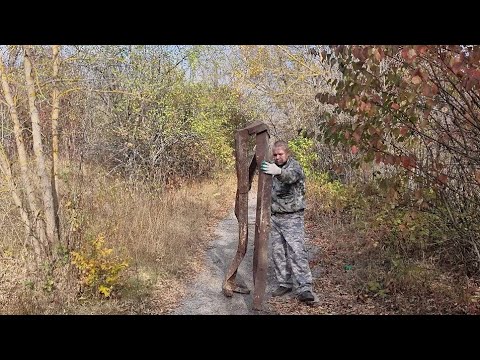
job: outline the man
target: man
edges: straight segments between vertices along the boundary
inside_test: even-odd
[[[293,290],[293,278],[298,284],[297,292],[299,300],[305,302],[314,300],[312,289],[312,277],[308,262],[304,239],[305,176],[300,164],[290,156],[288,145],[285,141],[276,141],[272,149],[273,153],[274,163],[262,162],[261,169],[264,173],[272,175],[271,233],[272,251],[275,274],[279,287],[273,292],[271,296],[281,296]]]

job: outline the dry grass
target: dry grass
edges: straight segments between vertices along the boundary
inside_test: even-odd
[[[101,302],[94,302],[88,299],[73,312],[88,313],[133,313],[152,314],[165,313],[172,309],[184,293],[186,281],[195,275],[201,269],[201,257],[203,250],[209,239],[210,232],[219,220],[225,216],[234,199],[236,182],[233,177],[224,176],[196,183],[188,184],[177,190],[161,191],[137,184],[133,187],[122,180],[96,176],[95,186],[89,188],[83,201],[85,205],[84,210],[88,215],[88,237],[103,232],[110,246],[129,259],[130,264],[122,286],[116,294],[116,298]]]
[[[185,266],[204,243],[208,225],[222,216],[226,203],[230,205],[234,197],[234,180],[227,178],[219,178],[196,184],[187,185],[176,191],[157,192],[138,185],[134,188],[119,180],[112,183],[104,180],[95,186],[84,199],[85,211],[89,216],[89,233],[93,234],[104,233],[109,243],[116,248],[126,252],[135,264],[140,264],[156,270],[160,274],[182,276],[188,273]]]
[[[0,314],[6,314],[16,307],[20,300],[19,295],[24,286],[26,279],[26,274],[22,259],[24,255],[22,251],[22,243],[23,231],[20,220],[6,187],[2,186],[5,183],[0,183],[0,278]]]
[[[63,196],[62,203],[73,202],[76,221],[81,225],[74,232],[70,226],[73,216],[71,210],[62,212],[63,225],[70,240],[75,239],[76,247],[101,234],[105,235],[107,246],[113,248],[115,255],[129,260],[129,265],[110,299],[105,299],[78,294],[78,284],[56,284],[55,296],[42,290],[42,284],[32,284],[33,290],[25,271],[19,271],[25,268],[26,258],[19,257],[22,250],[20,229],[8,197],[0,201],[5,219],[0,237],[0,249],[10,257],[0,257],[1,265],[0,306],[2,313],[31,314],[47,313],[90,314],[156,314],[169,312],[185,292],[184,284],[200,270],[203,250],[215,225],[230,210],[234,200],[236,183],[234,176],[225,176],[186,185],[177,190],[161,191],[137,184],[130,184],[123,180],[110,176],[99,168],[84,168],[82,183],[78,175],[68,174],[63,183]],[[65,273],[69,271],[65,266],[57,278],[68,278],[70,282],[78,281]]]
[[[10,194],[7,190],[5,185],[0,177],[0,246],[0,250],[7,251],[7,254],[11,252],[20,245],[21,245],[24,232],[20,219],[19,214],[11,199]]]
[[[480,281],[460,275],[452,270],[441,266],[431,253],[415,257],[402,256],[391,248],[385,240],[385,233],[366,226],[366,231],[359,232],[354,219],[347,219],[340,213],[328,212],[314,206],[323,199],[310,199],[306,214],[306,230],[309,245],[317,249],[317,254],[310,264],[314,277],[314,289],[320,301],[313,307],[307,306],[292,298],[275,298],[269,301],[272,310],[281,314],[480,314]]]

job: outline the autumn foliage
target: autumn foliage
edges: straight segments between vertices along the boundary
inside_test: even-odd
[[[480,47],[476,46],[335,46],[330,53],[318,54],[338,71],[338,76],[328,81],[334,91],[317,93],[317,99],[323,103],[333,105],[333,111],[325,112],[322,129],[327,143],[341,147],[353,155],[351,166],[355,168],[369,169],[373,178],[380,179],[394,176],[405,179],[403,193],[393,200],[407,199],[408,206],[432,214],[439,214],[454,233],[449,235],[450,257],[459,256],[470,271],[477,271],[480,261],[478,228],[480,224],[475,214],[480,203],[480,158],[478,137],[480,133]],[[395,182],[386,182],[387,187]]]

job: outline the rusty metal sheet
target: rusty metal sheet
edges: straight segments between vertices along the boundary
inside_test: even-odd
[[[249,179],[249,174],[247,165],[248,137],[248,131],[241,130],[236,132],[235,139],[236,171],[237,173],[237,189],[235,207],[235,213],[239,226],[239,240],[236,254],[227,272],[223,286],[223,291],[225,295],[229,297],[233,296],[233,292],[249,293],[249,290],[241,287],[235,283],[235,279],[238,268],[245,255],[248,243],[248,201]]]
[[[252,135],[265,131],[268,131],[268,127],[262,122],[260,121],[256,121],[246,127],[245,128],[251,136]]]
[[[259,175],[257,195],[257,203],[254,248],[253,273],[254,279],[253,306],[254,310],[260,310],[262,306],[265,294],[267,276],[268,262],[268,238],[270,229],[271,196],[272,180],[272,176],[259,171]],[[256,155],[256,162],[259,167],[263,160],[268,160],[268,132],[264,131],[256,135],[256,142],[257,146]]]
[[[237,251],[233,260],[228,269],[223,286],[223,293],[230,298],[235,292],[247,294],[251,291],[235,283],[235,279],[239,266],[245,255],[248,243],[248,195],[255,172],[260,166],[262,161],[271,159],[268,150],[268,128],[264,123],[257,121],[238,131],[235,135],[235,146],[237,181],[237,189],[235,205],[235,213],[239,226],[239,241]],[[253,309],[260,310],[265,296],[268,264],[268,238],[270,230],[270,217],[272,176],[259,172],[255,230],[253,266],[254,294],[253,292]],[[256,151],[251,160],[247,162],[248,136],[256,133]]]

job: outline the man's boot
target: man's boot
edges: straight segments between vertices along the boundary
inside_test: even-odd
[[[272,292],[272,297],[276,297],[285,295],[287,293],[292,291],[292,288],[288,288],[283,286],[279,286],[277,289]]]

